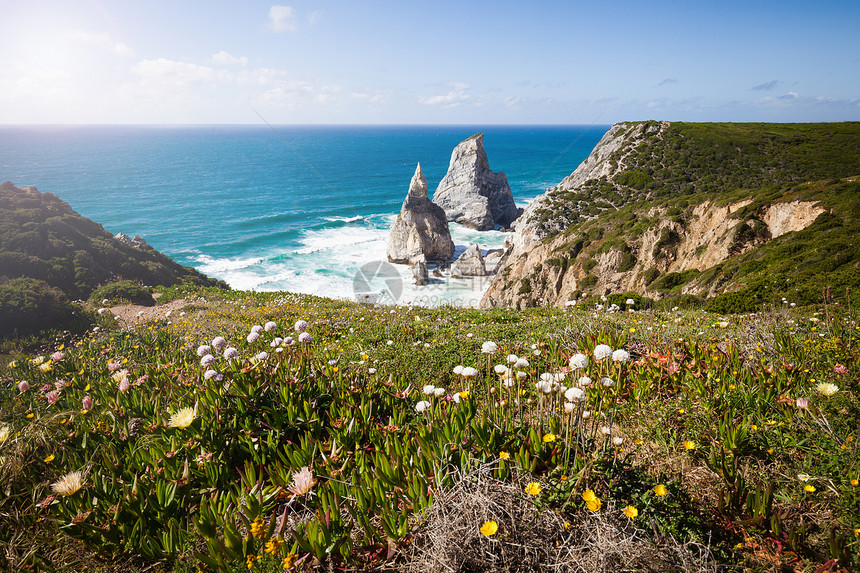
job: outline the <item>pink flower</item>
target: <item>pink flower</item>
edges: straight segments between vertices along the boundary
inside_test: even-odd
[[[804,397],[798,397],[796,400],[796,404],[797,408],[801,410],[805,410],[808,409],[809,405],[809,399]]]
[[[265,323],[264,328],[265,332],[270,332],[276,329],[277,325],[275,322],[271,321]]]
[[[848,370],[844,364],[836,364],[833,369],[834,373],[841,374],[845,374],[849,371]]]
[[[680,365],[676,362],[672,362],[668,367],[668,373],[670,374],[674,374],[680,371]]]
[[[308,343],[312,342],[313,338],[310,334],[306,332],[302,332],[299,336],[298,340],[302,343]]]
[[[119,383],[119,390],[121,393],[125,393],[131,386],[131,384],[127,378],[123,378]]]
[[[93,405],[93,401],[91,397],[89,396],[85,396],[82,400],[82,406],[84,410],[89,410],[91,409]]]
[[[288,486],[288,490],[296,496],[304,495],[309,492],[316,482],[311,471],[306,466],[301,468],[301,470],[293,474],[293,483]]]
[[[19,392],[23,393],[29,390],[30,386],[28,382],[26,381],[20,381],[17,386]]]
[[[57,403],[59,399],[59,393],[55,390],[51,390],[53,391],[48,392],[45,396],[47,400],[50,405],[53,405]]]
[[[252,331],[247,337],[247,342],[249,343],[253,343],[258,339],[259,335],[257,332]]]
[[[64,353],[57,351],[58,352],[54,352],[51,356],[52,361],[57,362],[61,360],[65,357]]]
[[[118,370],[121,366],[122,365],[118,362],[109,362],[107,368],[108,366],[108,370],[112,372]]]

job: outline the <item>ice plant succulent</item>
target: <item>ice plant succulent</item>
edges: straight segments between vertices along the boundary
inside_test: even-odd
[[[293,474],[293,483],[288,486],[288,490],[296,496],[300,496],[308,493],[317,482],[308,466],[304,466],[298,471]]]
[[[64,475],[57,481],[51,484],[51,488],[54,493],[67,497],[72,495],[81,489],[83,482],[83,472],[79,471],[75,471]]]
[[[821,383],[817,385],[816,390],[821,394],[828,397],[832,396],[838,392],[839,388],[835,384],[829,383]]]
[[[196,416],[195,409],[190,407],[186,407],[179,410],[170,416],[168,426],[183,429],[191,425]]]

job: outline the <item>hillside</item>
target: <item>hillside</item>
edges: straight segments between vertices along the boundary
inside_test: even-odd
[[[828,286],[832,297],[845,296],[846,288],[860,285],[855,242],[860,227],[854,215],[860,211],[860,185],[854,176],[860,174],[860,124],[703,124],[643,122],[615,124],[572,175],[534,201],[518,223],[506,262],[485,296],[482,305],[526,307],[541,304],[563,305],[588,293],[594,295],[629,292],[655,299],[676,298],[676,303],[709,304],[717,311],[754,310],[760,305],[785,297],[800,303],[816,303]]]
[[[222,282],[211,279],[193,269],[180,265],[141,241],[124,241],[116,239],[99,224],[76,213],[67,203],[50,193],[42,193],[33,187],[19,188],[8,182],[0,185],[0,319],[0,335],[19,329],[33,329],[53,325],[63,317],[55,315],[53,309],[60,309],[59,315],[73,313],[66,303],[72,300],[88,298],[97,287],[120,281],[129,281],[149,286],[187,283],[202,286],[227,286]]]

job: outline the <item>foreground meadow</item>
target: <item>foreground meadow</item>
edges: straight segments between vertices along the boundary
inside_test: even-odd
[[[173,289],[165,297],[185,300],[181,308],[152,322],[125,322],[104,310],[100,327],[84,339],[61,339],[41,352],[10,356],[0,370],[0,568],[12,571],[58,570],[267,571],[339,570],[428,571],[559,571],[688,570],[835,571],[860,569],[860,404],[857,311],[834,306],[793,308],[788,303],[763,314],[725,317],[696,311],[637,311],[637,300],[617,298],[564,310],[492,311],[367,306],[295,295]]]

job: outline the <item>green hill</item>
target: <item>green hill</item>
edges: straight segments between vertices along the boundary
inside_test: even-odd
[[[204,286],[227,286],[222,282],[209,278],[197,271],[179,264],[142,242],[134,244],[116,239],[99,224],[76,213],[67,203],[50,193],[42,193],[34,188],[18,188],[8,181],[0,186],[0,337],[16,331],[32,331],[51,326],[63,326],[81,314],[69,305],[69,301],[88,298],[99,287],[126,280],[125,288],[113,292],[140,292],[131,285],[151,286],[187,283]]]

